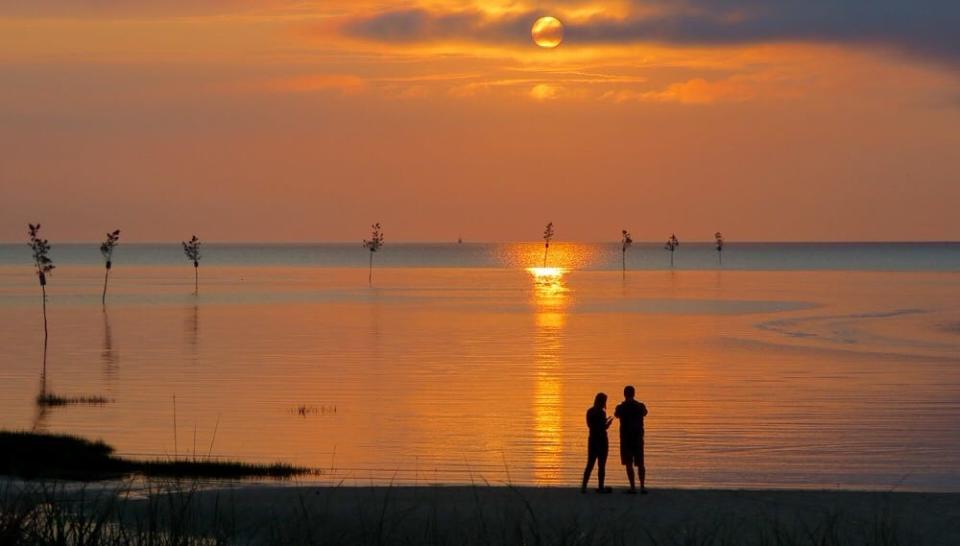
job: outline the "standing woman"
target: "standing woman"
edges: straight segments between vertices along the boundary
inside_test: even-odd
[[[584,471],[581,493],[586,493],[587,485],[595,463],[599,462],[598,469],[598,493],[610,493],[612,489],[604,486],[605,472],[605,466],[608,454],[608,443],[607,430],[613,421],[613,417],[608,418],[605,412],[607,395],[601,392],[596,395],[593,406],[586,413],[586,421],[589,429],[588,450],[588,462]]]

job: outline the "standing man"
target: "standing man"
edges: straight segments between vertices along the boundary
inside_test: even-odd
[[[644,442],[644,418],[648,413],[646,406],[642,403],[635,400],[635,390],[633,386],[625,386],[624,391],[624,401],[615,408],[615,417],[620,420],[620,447],[621,463],[626,466],[626,470],[630,485],[629,494],[636,494],[635,479],[633,465],[637,466],[639,473],[641,494],[647,494],[645,487]]]

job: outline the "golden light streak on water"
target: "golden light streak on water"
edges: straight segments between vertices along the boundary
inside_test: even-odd
[[[532,267],[527,269],[534,277],[538,283],[548,283],[562,280],[563,275],[567,272],[566,269],[558,267]]]
[[[563,337],[568,301],[568,290],[563,279],[566,269],[554,267],[527,269],[533,276],[533,301],[535,313],[534,362],[534,389],[532,409],[534,417],[533,436],[533,475],[535,483],[556,483],[562,468],[563,424],[563,360],[564,348]]]
[[[560,268],[561,276],[569,271],[584,269],[594,265],[599,256],[596,245],[570,242],[551,242],[549,249],[545,249],[543,243],[528,242],[530,243],[516,243],[505,245],[499,249],[498,261],[504,266],[510,268],[516,267],[525,269],[533,274],[534,270],[548,273]],[[546,251],[546,264],[544,264],[545,258]]]

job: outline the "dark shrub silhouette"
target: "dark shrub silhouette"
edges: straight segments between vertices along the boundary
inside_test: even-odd
[[[112,255],[115,248],[118,244],[120,230],[115,230],[112,232],[106,234],[106,238],[100,247],[100,251],[105,261],[105,276],[102,297],[102,305],[105,305],[105,299],[107,291],[108,280],[112,265]]]
[[[379,221],[371,226],[372,231],[370,240],[364,239],[362,245],[370,251],[369,262],[368,284],[372,285],[373,256],[384,245],[384,238]]]
[[[46,307],[47,298],[45,290],[48,274],[51,274],[55,266],[49,256],[50,246],[48,240],[42,238],[39,233],[41,226],[38,222],[38,224],[28,224],[29,232],[29,245],[32,250],[35,267],[42,293],[45,345],[47,340],[48,330]]]
[[[190,241],[182,242],[183,250],[188,260],[192,261],[195,271],[195,295],[198,295],[198,278],[199,262],[201,258],[200,248],[201,243],[197,236],[193,235]]]
[[[680,243],[675,234],[672,234],[668,239],[666,243],[664,248],[670,251],[670,263],[671,269],[674,265],[674,254],[680,245]]]
[[[545,247],[543,267],[547,267],[547,260],[550,243],[554,236],[554,232],[553,223],[549,222],[546,226],[543,234],[543,238],[545,242]]]

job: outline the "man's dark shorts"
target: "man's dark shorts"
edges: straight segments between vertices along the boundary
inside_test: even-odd
[[[638,467],[644,467],[644,440],[642,435],[633,441],[626,441],[621,438],[620,449],[621,464],[626,466],[630,465],[634,465]]]

